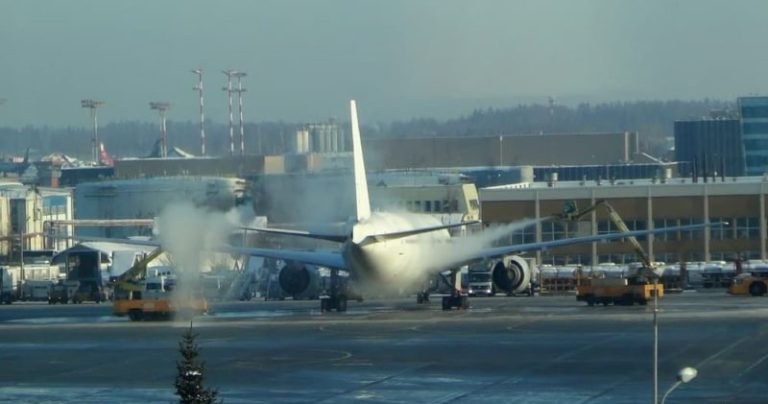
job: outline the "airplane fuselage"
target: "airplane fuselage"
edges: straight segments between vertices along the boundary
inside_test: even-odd
[[[373,280],[388,285],[412,284],[423,279],[427,273],[436,269],[429,264],[434,261],[432,255],[440,253],[434,249],[445,244],[450,238],[449,232],[445,229],[389,240],[366,243],[365,240],[368,235],[382,234],[441,225],[440,221],[432,216],[406,213],[373,212],[370,217],[354,225],[351,239],[345,243],[342,254],[349,270],[357,275],[363,280]]]

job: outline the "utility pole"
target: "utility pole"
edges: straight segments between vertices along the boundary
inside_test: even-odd
[[[228,69],[221,72],[227,76],[227,86],[222,88],[222,90],[227,92],[228,96],[229,125],[229,148],[230,156],[234,156],[234,135],[233,122],[232,99],[232,95],[233,91],[232,84],[232,77],[238,72],[232,69]]]
[[[202,156],[206,156],[206,147],[205,136],[204,119],[205,121],[204,112],[203,83],[202,77],[203,75],[203,71],[200,67],[196,69],[191,71],[198,76],[198,84],[192,89],[198,91],[199,96],[200,126],[201,155]]]
[[[245,154],[244,126],[243,107],[243,94],[246,90],[243,88],[241,79],[248,74],[244,72],[238,71],[233,74],[237,79],[238,88],[235,90],[238,94],[239,108],[239,114],[240,136],[240,155],[242,158]]]
[[[658,286],[658,277],[654,277],[654,291],[653,295],[654,299],[653,314],[653,358],[652,363],[653,371],[652,369],[653,385],[653,403],[658,404],[658,351],[659,339],[658,332],[659,334],[658,317],[659,310],[658,303],[658,295],[659,291]]]
[[[167,158],[167,136],[166,117],[166,113],[171,104],[168,102],[150,102],[149,105],[152,110],[158,110],[161,118],[161,148],[160,152],[162,158]]]
[[[97,108],[105,103],[102,101],[91,99],[85,99],[80,101],[83,108],[90,108],[91,117],[93,122],[93,131],[91,139],[91,146],[92,162],[99,162],[99,155],[98,150],[99,146],[98,127],[97,112]]]

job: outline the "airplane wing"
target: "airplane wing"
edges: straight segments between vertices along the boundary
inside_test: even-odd
[[[273,234],[295,236],[331,241],[340,243],[345,241],[349,238],[347,235],[329,234],[325,234],[309,232],[308,231],[283,229],[260,227],[239,227],[240,229],[245,230]]]
[[[212,251],[224,253],[229,253],[243,255],[248,255],[292,261],[298,261],[303,263],[341,269],[346,269],[343,259],[339,251],[311,250],[282,249],[239,247],[225,245],[211,248]],[[160,247],[161,243],[157,240],[140,240],[124,239],[89,237],[78,237],[78,241],[106,241],[114,243],[145,246]]]
[[[241,247],[224,246],[220,248],[216,248],[216,251],[270,258],[279,259],[289,261],[297,261],[302,263],[340,269],[347,269],[343,259],[339,251],[315,250],[277,249]]]
[[[453,228],[480,223],[480,221],[473,221],[426,227],[403,231],[370,235],[359,243],[361,245],[369,244],[375,242],[391,240],[434,231]],[[323,234],[306,231],[259,227],[240,227],[240,229],[265,233],[303,237],[343,243],[348,239],[348,235],[328,234]]]
[[[369,243],[391,240],[434,231],[458,227],[480,223],[481,222],[476,220],[474,221],[470,221],[429,227],[425,227],[403,231],[371,235],[362,240],[359,245],[371,244]]]
[[[649,230],[639,230],[627,232],[611,233],[570,238],[541,242],[537,242],[490,248],[485,249],[479,252],[473,259],[492,258],[512,254],[533,251],[542,250],[576,244],[593,242],[614,240],[633,236],[637,237],[652,234],[656,234],[679,231],[683,231],[700,229],[705,227],[722,225],[719,221],[718,223],[706,223],[672,227],[667,227]]]

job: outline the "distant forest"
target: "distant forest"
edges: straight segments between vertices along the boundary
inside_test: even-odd
[[[735,103],[707,99],[698,101],[644,101],[591,104],[585,103],[574,106],[531,104],[508,108],[476,110],[469,115],[443,121],[429,118],[420,118],[407,121],[364,125],[362,129],[365,136],[395,137],[472,136],[563,133],[636,131],[640,133],[642,150],[657,156],[663,156],[667,147],[665,138],[673,136],[673,122],[677,120],[696,119],[735,110]],[[90,157],[91,128],[62,128],[29,126],[21,129],[0,128],[0,155],[21,155],[29,147],[31,157],[36,158],[58,151],[82,159]],[[108,124],[99,128],[99,134],[111,155],[120,157],[149,155],[159,137],[159,125],[145,122],[129,121]],[[246,123],[246,150],[250,153],[259,152],[259,145],[268,154],[280,153],[288,149],[289,140],[303,124],[280,122]],[[168,121],[169,145],[178,147],[193,154],[200,153],[199,123]],[[209,122],[205,125],[208,155],[224,155],[228,149],[228,124]],[[236,145],[239,145],[239,127],[235,127]]]

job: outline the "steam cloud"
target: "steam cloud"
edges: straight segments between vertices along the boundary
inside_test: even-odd
[[[191,297],[199,288],[201,269],[212,267],[212,262],[215,258],[214,249],[227,242],[228,238],[235,226],[254,219],[251,209],[235,208],[226,213],[207,210],[202,208],[196,207],[191,202],[183,202],[169,205],[165,208],[158,219],[159,239],[166,252],[171,256],[177,277],[177,284],[174,293],[174,299],[183,299]]]
[[[408,265],[385,265],[383,269],[392,271],[382,275],[378,282],[360,285],[363,290],[373,290],[380,293],[408,291],[420,286],[430,275],[462,265],[476,256],[479,250],[492,247],[499,241],[541,221],[547,219],[525,219],[512,223],[489,227],[480,232],[461,237],[448,238],[446,230],[423,234],[412,238],[414,247],[409,255],[411,259]],[[411,228],[422,227],[433,223],[425,223],[425,220],[433,219],[426,215],[400,213],[392,216],[402,221],[408,221]],[[404,271],[403,267],[408,267],[412,271]],[[386,221],[391,221],[391,218],[381,218]]]

